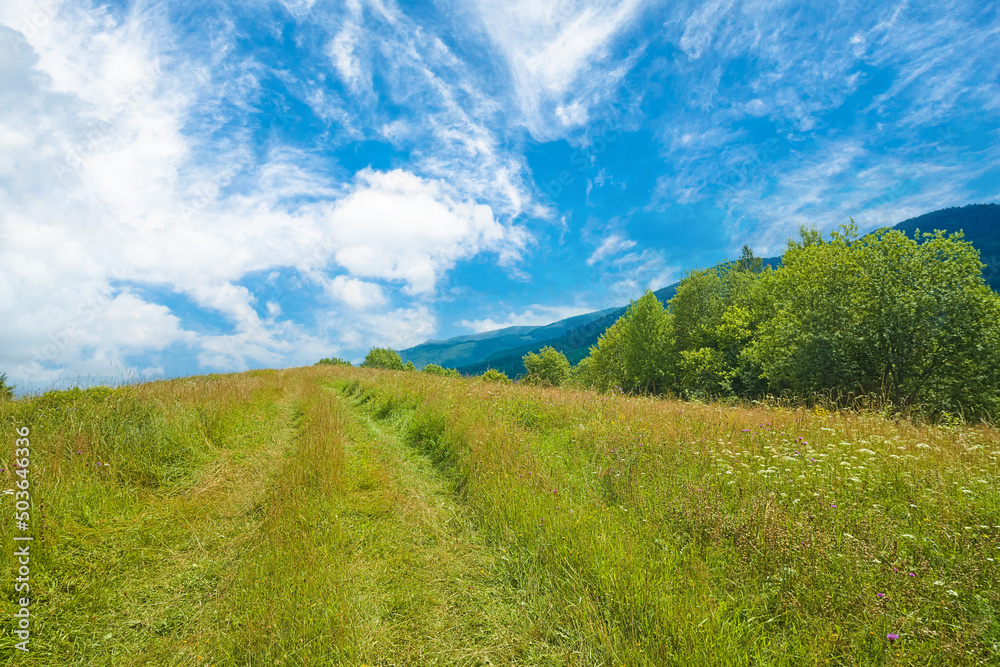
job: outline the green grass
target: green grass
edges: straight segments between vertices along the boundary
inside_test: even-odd
[[[35,399],[0,401],[6,441],[2,489],[14,488],[14,426],[31,428],[32,536],[32,652],[14,651],[13,495],[0,496],[7,520],[0,522],[4,571],[0,655],[11,665],[824,665],[995,664],[1000,650],[1000,494],[1000,432],[984,427],[943,428],[852,414],[641,399],[394,372],[328,366],[195,378],[115,389],[52,393]]]

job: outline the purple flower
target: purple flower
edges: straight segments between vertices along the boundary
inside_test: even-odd
[[[833,508],[835,508],[838,506],[834,503],[833,502],[830,506]]]
[[[877,597],[880,598],[885,598],[885,594],[880,592],[878,594],[877,592]]]
[[[910,572],[908,576],[913,577],[917,576],[914,574],[916,573],[911,572]]]
[[[899,639],[899,634],[890,633],[886,635],[886,637],[889,642],[894,642]]]

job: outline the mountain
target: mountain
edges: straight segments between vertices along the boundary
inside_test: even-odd
[[[559,338],[596,320],[602,320],[616,308],[571,317],[545,326],[529,327],[508,327],[503,329],[476,334],[456,337],[441,341],[429,341],[399,352],[403,362],[411,361],[419,368],[431,363],[451,368],[460,368],[469,364],[473,364],[493,354],[516,348],[540,349],[542,342]]]
[[[918,228],[921,233],[943,230],[950,234],[957,231],[963,231],[965,240],[970,241],[980,252],[981,260],[986,266],[983,272],[984,278],[994,291],[1000,292],[1000,204],[974,204],[965,206],[937,210],[899,223],[893,227],[911,237]]]
[[[590,346],[595,345],[600,335],[626,311],[626,305],[578,316],[540,327],[513,327],[440,341],[430,341],[400,352],[403,361],[412,361],[418,367],[433,363],[458,370],[464,374],[480,374],[490,367],[503,371],[513,378],[525,372],[522,357],[530,352],[536,352],[546,345],[564,353],[573,365],[588,355]],[[899,223],[893,227],[911,237],[918,228],[922,233],[942,230],[948,233],[963,231],[967,240],[980,250],[986,282],[996,291],[1000,292],[1000,204],[976,204],[938,210]],[[675,295],[678,282],[653,292],[662,303],[666,303]],[[780,266],[781,258],[765,258],[763,263]]]

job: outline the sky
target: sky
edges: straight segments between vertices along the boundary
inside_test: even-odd
[[[596,0],[350,0],[94,2],[87,0],[4,0],[0,5],[0,369],[21,392],[64,386],[307,365],[330,355],[359,361],[373,345],[403,349],[421,342],[514,325],[544,324],[573,315],[622,304],[737,254],[746,243],[760,256],[777,256],[802,224],[829,231],[853,218],[864,232],[943,207],[1000,201],[1000,4],[974,0],[931,3]]]

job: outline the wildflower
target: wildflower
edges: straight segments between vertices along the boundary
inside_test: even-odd
[[[914,574],[916,573],[910,572],[909,571],[908,576],[913,577],[917,576]]]
[[[886,635],[887,640],[891,643],[894,642],[899,639],[899,635],[894,633],[890,633]]]
[[[877,597],[880,598],[884,598],[886,597],[884,593],[879,592],[878,594],[877,592]]]

